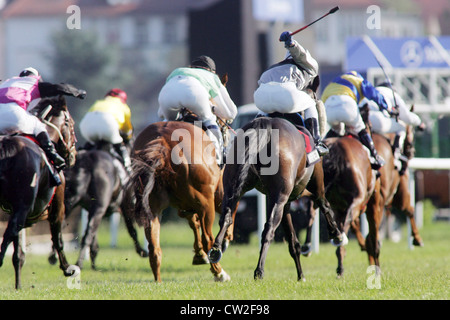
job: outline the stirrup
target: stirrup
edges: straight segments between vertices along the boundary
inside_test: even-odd
[[[378,170],[385,165],[385,161],[384,160],[381,156],[377,155],[377,157],[370,157],[371,161],[371,163],[372,169],[377,170]]]
[[[323,156],[329,154],[329,150],[327,146],[321,141],[319,141],[316,146],[315,146],[320,156]]]

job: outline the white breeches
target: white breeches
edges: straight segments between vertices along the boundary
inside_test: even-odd
[[[0,130],[1,134],[10,134],[18,132],[37,136],[40,133],[46,131],[46,126],[36,117],[14,103],[10,103],[6,104],[0,104]]]
[[[80,123],[80,131],[83,137],[90,142],[94,143],[101,140],[107,141],[113,144],[117,144],[123,142],[123,138],[121,137],[118,124],[115,119],[113,115],[103,112],[94,111],[92,112],[88,112],[83,118]]]
[[[254,93],[254,101],[257,108],[265,113],[271,113],[275,112],[286,113],[295,113],[303,111],[307,109],[316,109],[315,102],[306,92],[298,90],[294,82],[289,82],[282,83],[276,82],[268,82],[260,85]]]
[[[209,94],[200,82],[196,78],[188,76],[176,76],[168,81],[163,87],[160,92],[158,100],[159,102],[159,109],[158,114],[168,120],[175,120],[182,108],[187,108],[198,116],[199,116],[200,120],[210,120],[216,123],[216,117],[212,112]]]
[[[330,97],[324,102],[325,106],[327,121],[332,128],[339,133],[340,123],[344,123],[348,131],[354,134],[357,134],[366,127],[360,113],[359,108],[355,100],[349,96],[345,95],[335,95]]]
[[[382,134],[389,133],[396,133],[405,132],[406,128],[401,120],[397,121],[393,118],[388,118],[380,111],[370,110],[369,117],[372,127],[372,131],[378,133]]]

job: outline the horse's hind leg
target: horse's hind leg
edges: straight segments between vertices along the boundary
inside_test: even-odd
[[[20,290],[21,286],[21,270],[25,260],[25,255],[20,244],[19,236],[18,236],[13,239],[14,250],[12,260],[15,271],[15,288]]]
[[[303,276],[300,260],[301,249],[300,244],[297,238],[296,232],[293,226],[292,219],[290,212],[290,203],[287,203],[284,208],[284,212],[282,220],[282,223],[286,237],[288,242],[290,254],[294,261],[296,265],[297,273],[298,277],[298,281],[305,280]]]
[[[202,233],[202,239],[203,247],[209,252],[213,248],[214,242],[214,236],[212,231],[215,215],[215,209],[213,197],[208,198],[213,200],[206,201],[203,205],[202,211],[198,212],[201,223]],[[229,281],[230,277],[221,266],[218,262],[212,262],[210,259],[210,269],[214,276],[214,281],[222,282]]]
[[[261,238],[261,246],[259,258],[258,262],[257,267],[254,272],[254,279],[263,279],[264,275],[264,270],[265,260],[268,252],[269,246],[272,241],[274,237],[275,232],[281,221],[283,216],[284,207],[287,202],[287,195],[280,195],[277,200],[269,199],[269,209],[270,215],[268,215]]]
[[[96,236],[99,226],[106,211],[106,207],[101,205],[98,203],[92,203],[89,212],[88,222],[86,230],[81,243],[81,248],[78,259],[76,265],[83,269],[84,260],[88,250],[92,245]],[[95,261],[91,261],[91,268],[95,270],[96,266],[95,265]],[[96,201],[101,201],[97,199]]]
[[[152,271],[156,282],[161,282],[160,268],[162,259],[162,251],[160,245],[160,215],[155,215],[152,220],[148,219],[148,223],[145,229],[145,233],[148,243],[149,260]]]
[[[325,193],[325,189],[323,175],[324,177],[323,171],[322,162],[319,162],[315,165],[313,174],[307,186],[308,191],[312,193],[315,207],[318,207],[324,215],[326,219],[329,236],[332,241],[333,245],[338,246],[344,245],[348,243],[348,240],[345,234],[341,234],[341,233],[336,223],[334,218],[334,214],[330,204],[326,198]]]
[[[304,207],[304,212],[307,217],[309,217],[308,225],[306,229],[305,243],[301,246],[301,254],[304,256],[309,257],[311,254],[312,242],[311,244],[312,228],[315,218],[315,210],[313,204],[313,202],[309,196],[305,196],[300,199],[301,203],[301,206]]]
[[[193,231],[194,235],[194,241],[193,245],[194,249],[194,255],[192,263],[193,265],[197,265],[208,264],[209,260],[207,255],[203,249],[201,234],[200,230],[201,226],[199,218],[197,214],[189,214],[185,216],[180,212],[179,213],[180,216],[184,216],[188,221],[189,225]]]
[[[139,256],[144,257],[148,257],[148,252],[142,248],[138,240],[137,230],[136,229],[133,222],[134,222],[133,217],[132,219],[133,207],[131,197],[127,191],[121,205],[121,211],[124,218],[125,224],[128,232],[133,241],[135,248],[135,250]]]
[[[25,258],[20,246],[19,239],[19,234],[20,230],[24,227],[27,214],[28,210],[21,208],[16,210],[13,206],[13,214],[10,219],[7,227],[4,234],[0,252],[0,267],[2,266],[4,258],[7,248],[11,242],[13,242],[14,250],[12,260],[15,271],[15,288],[20,290],[21,284],[21,269],[24,263]]]
[[[411,196],[409,191],[408,184],[409,175],[405,173],[401,178],[398,188],[393,200],[393,206],[397,208],[408,217],[410,221],[411,231],[411,235],[413,238],[413,245],[418,246],[423,246],[424,244],[422,239],[419,233],[419,231],[415,222],[414,212],[415,212],[414,208],[411,204]]]
[[[381,200],[381,196],[379,192],[379,187],[376,187],[374,192],[368,203],[366,212],[369,228],[369,232],[366,238],[366,248],[369,258],[369,264],[372,265],[380,266],[379,259],[380,249],[379,234],[379,230],[381,223],[383,212],[380,208]]]

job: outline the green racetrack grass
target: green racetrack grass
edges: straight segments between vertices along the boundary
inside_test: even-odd
[[[255,234],[248,245],[231,244],[220,262],[231,278],[231,282],[215,283],[208,265],[191,266],[193,236],[187,223],[181,220],[163,224],[161,234],[163,257],[161,272],[163,283],[155,283],[147,258],[141,258],[135,252],[122,220],[117,248],[109,248],[108,220],[103,221],[99,234],[100,251],[97,260],[98,271],[91,270],[90,262],[86,261],[79,280],[81,288],[72,288],[57,265],[52,266],[47,263],[47,256],[28,253],[22,272],[22,290],[14,290],[14,272],[10,255],[6,256],[0,272],[0,300],[194,300],[401,300],[449,300],[450,275],[450,224],[446,222],[432,222],[428,213],[421,234],[426,246],[409,251],[405,236],[407,228],[403,227],[403,238],[398,244],[384,239],[381,250],[381,268],[380,289],[369,288],[372,273],[367,272],[368,262],[367,253],[360,250],[354,238],[350,240],[344,262],[345,273],[343,278],[337,280],[335,272],[337,264],[334,247],[326,243],[321,243],[319,253],[307,258],[300,257],[306,281],[298,283],[294,263],[289,254],[286,243],[272,243],[267,256],[264,279],[259,281],[253,280],[253,273],[258,260],[259,244]],[[78,256],[76,251],[66,253],[70,262],[75,262]],[[144,230],[139,229],[140,241]],[[216,218],[215,235],[218,230]]]

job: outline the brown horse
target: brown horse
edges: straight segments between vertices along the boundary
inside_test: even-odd
[[[298,281],[304,279],[300,261],[300,245],[293,227],[290,212],[290,202],[300,197],[307,187],[314,196],[314,200],[326,216],[329,223],[330,236],[338,246],[342,243],[344,236],[339,232],[333,219],[331,207],[325,197],[321,162],[307,166],[306,142],[304,137],[294,125],[285,119],[275,118],[259,117],[244,126],[238,133],[234,140],[228,155],[223,177],[224,191],[224,197],[220,222],[220,229],[213,247],[208,254],[211,262],[218,262],[222,255],[222,246],[226,231],[233,222],[233,214],[236,210],[238,202],[244,193],[254,188],[268,196],[267,220],[261,238],[261,249],[258,263],[254,275],[254,279],[262,279],[264,274],[264,265],[269,246],[274,237],[275,230],[282,222],[289,245],[289,252],[296,265]]]
[[[368,253],[370,265],[374,265],[379,266],[379,254],[380,250],[378,229],[381,223],[382,215],[380,208],[381,199],[380,192],[380,179],[377,179],[376,173],[371,167],[368,151],[361,143],[358,139],[351,137],[344,137],[340,138],[328,138],[323,141],[329,146],[330,150],[328,155],[324,156],[323,161],[325,180],[326,195],[332,207],[336,214],[336,220],[341,231],[348,233],[349,227],[356,228],[360,215],[365,212],[369,223],[369,233],[365,240],[361,234],[357,234],[359,244],[365,244]],[[343,259],[345,255],[345,247],[341,246],[336,251],[338,262],[337,273],[338,277],[343,276]]]
[[[66,276],[72,276],[79,273],[79,268],[68,264],[63,249],[61,227],[64,217],[64,197],[65,179],[61,172],[62,184],[56,188],[52,186],[45,156],[40,148],[35,142],[24,136],[0,136],[0,206],[11,215],[3,239],[0,252],[0,267],[2,263],[8,246],[12,241],[14,246],[13,263],[15,270],[15,286],[18,290],[21,286],[21,270],[25,257],[19,245],[19,231],[24,228],[29,227],[41,220],[49,220],[53,246],[58,254],[61,268]],[[61,97],[42,99],[38,105],[33,109],[46,125],[51,139],[55,144],[58,152],[70,167],[74,164],[76,156],[74,122],[66,106],[65,99]],[[50,111],[46,108],[51,105]]]
[[[415,210],[411,203],[411,195],[408,187],[409,173],[407,169],[402,176],[394,165],[394,155],[392,147],[392,135],[385,136],[373,133],[373,138],[375,146],[381,156],[385,159],[386,163],[380,170],[382,206],[381,211],[385,206],[387,215],[393,208],[397,209],[408,217],[410,221],[414,246],[423,246],[423,242],[421,238],[415,222],[414,215]],[[410,124],[406,128],[406,138],[405,138],[403,154],[410,159],[414,156],[414,129]]]
[[[155,281],[161,282],[160,268],[162,251],[159,243],[161,215],[164,209],[170,206],[177,208],[182,216],[188,219],[197,236],[197,226],[201,226],[201,244],[194,243],[196,254],[201,255],[203,249],[207,251],[212,247],[214,240],[212,229],[216,211],[220,208],[223,192],[221,186],[222,172],[216,164],[214,146],[202,129],[190,123],[178,121],[152,123],[137,136],[132,153],[133,173],[130,179],[130,186],[134,191],[136,199],[135,215],[137,222],[144,226],[146,237],[149,243],[149,258]],[[226,281],[230,278],[218,263],[211,263],[211,269],[216,281]]]

